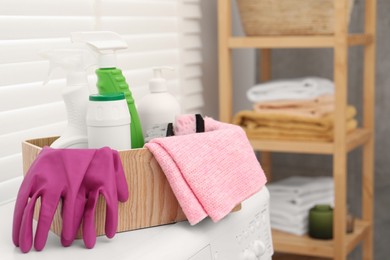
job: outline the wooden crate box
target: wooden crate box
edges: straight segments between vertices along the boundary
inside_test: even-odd
[[[119,215],[117,232],[128,231],[148,227],[156,226],[186,220],[186,218],[176,198],[173,193],[169,184],[159,165],[151,153],[146,149],[135,149],[118,152],[122,161],[129,190],[129,198],[127,202],[119,204]],[[29,140],[22,143],[23,165],[24,174],[26,174],[30,166],[44,146],[49,146],[57,137],[46,138]],[[100,196],[97,206],[95,216],[96,231],[98,235],[103,235],[105,226],[105,200]],[[51,229],[55,234],[60,235],[62,228],[62,220],[60,216],[60,205],[55,214]],[[36,220],[39,213],[40,204],[38,201],[34,216]],[[79,231],[78,238],[81,238],[81,231]]]

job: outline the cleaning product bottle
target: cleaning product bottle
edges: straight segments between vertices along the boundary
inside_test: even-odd
[[[93,32],[75,32],[71,34],[73,42],[84,42],[96,52],[98,53],[98,69],[96,70],[97,78],[97,87],[100,94],[104,95],[111,94],[124,93],[127,103],[131,119],[131,142],[132,148],[141,148],[144,144],[141,125],[139,117],[133,97],[125,78],[120,69],[116,67],[116,56],[115,51],[122,49],[126,49],[128,47],[126,41],[119,35],[113,32],[107,31],[97,31]]]
[[[127,150],[131,148],[131,139],[129,134],[130,130],[130,116],[125,97],[123,93],[107,95],[90,95],[87,114],[88,148],[100,148],[106,146],[108,146],[113,149],[120,150]]]
[[[175,117],[179,115],[181,111],[180,105],[176,98],[167,91],[166,80],[162,76],[162,70],[167,69],[173,69],[168,67],[157,67],[153,69],[154,71],[154,77],[149,82],[149,86],[150,94],[146,95],[139,103],[138,109],[144,132],[145,142],[148,142],[150,139],[158,137],[163,137],[167,136],[168,124],[175,121]]]
[[[59,67],[66,71],[66,86],[61,93],[64,100],[68,119],[68,123],[62,135],[56,141],[51,144],[51,147],[56,148],[88,148],[88,143],[86,121],[86,115],[89,92],[88,87],[88,80],[86,70],[88,65],[86,61],[89,54],[85,50],[79,49],[56,49],[40,53],[41,55],[50,61],[50,66],[49,77],[51,72],[55,67]],[[46,80],[45,85],[48,80]]]

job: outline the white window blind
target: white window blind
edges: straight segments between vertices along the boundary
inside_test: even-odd
[[[73,31],[110,30],[123,35],[129,46],[128,50],[118,53],[118,65],[122,70],[137,101],[148,92],[147,83],[152,76],[151,67],[163,65],[173,67],[176,71],[167,73],[169,91],[179,99],[184,113],[200,113],[203,105],[201,77],[201,55],[200,24],[201,14],[198,0],[28,0],[0,0],[0,182],[22,175],[21,141],[28,139],[61,134],[66,122],[65,110],[61,95],[61,89],[65,86],[64,73],[55,70],[48,85],[42,85],[48,73],[49,63],[38,54],[42,50],[70,45],[69,35]],[[91,70],[90,84],[93,86],[96,80]],[[95,92],[92,86],[90,92]]]

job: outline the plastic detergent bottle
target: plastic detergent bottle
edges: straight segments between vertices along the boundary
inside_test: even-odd
[[[179,103],[175,97],[168,92],[166,80],[162,76],[162,70],[167,69],[173,69],[168,67],[157,67],[153,69],[154,71],[154,77],[149,82],[149,86],[150,94],[146,95],[139,103],[138,109],[144,133],[145,142],[157,137],[163,137],[167,136],[168,128],[168,124],[175,121],[175,117],[181,113],[181,108]]]
[[[71,34],[73,42],[84,42],[98,54],[98,69],[95,71],[97,76],[97,86],[99,94],[106,95],[121,93],[124,93],[131,119],[131,130],[130,132],[132,148],[143,148],[144,142],[140,120],[133,97],[125,78],[119,68],[117,68],[116,55],[115,51],[128,48],[127,43],[119,34],[108,31],[96,31],[94,32],[75,32]]]
[[[131,148],[131,142],[129,133],[130,131],[130,116],[126,101],[123,93],[107,95],[90,95],[89,100],[87,116],[88,144],[90,148],[99,148],[107,146],[117,150],[127,150]]]
[[[55,67],[59,67],[66,71],[66,86],[61,93],[64,100],[68,119],[68,123],[62,135],[56,141],[51,144],[51,147],[56,148],[88,148],[88,143],[86,121],[86,115],[89,92],[88,87],[88,80],[86,70],[88,65],[86,61],[88,53],[84,50],[80,49],[56,49],[41,53],[41,55],[50,61],[50,66],[49,77],[51,72]],[[45,85],[48,81],[46,79]]]

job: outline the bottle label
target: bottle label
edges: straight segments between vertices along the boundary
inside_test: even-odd
[[[168,132],[168,123],[164,123],[162,124],[155,124],[146,130],[145,137],[145,142],[149,142],[151,139],[161,137],[166,137]]]

